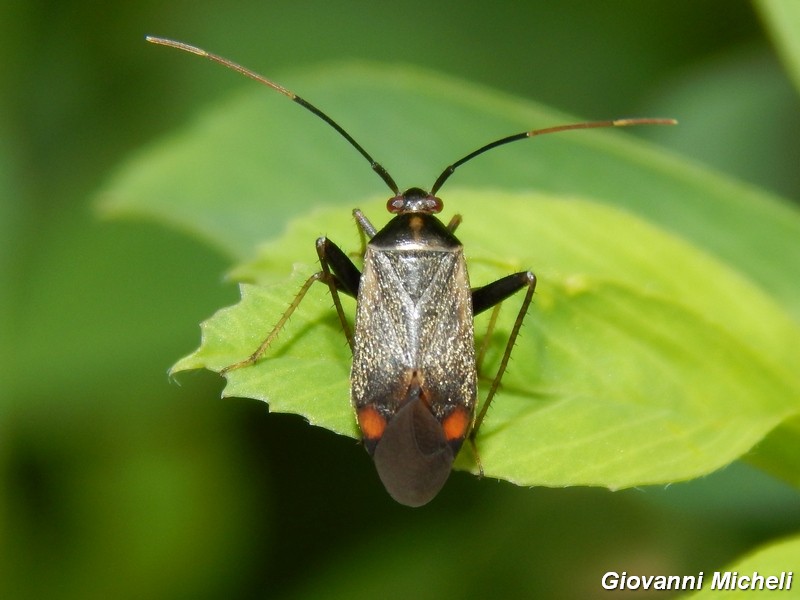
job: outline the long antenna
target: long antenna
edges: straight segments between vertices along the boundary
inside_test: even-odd
[[[396,183],[383,166],[374,160],[345,130],[322,111],[293,92],[253,71],[225,58],[202,49],[179,41],[151,36],[145,36],[148,42],[159,45],[173,48],[200,56],[222,65],[267,86],[284,95],[322,119],[331,126],[345,138],[362,156],[368,160],[372,168],[395,194],[399,195],[399,189]]]
[[[534,130],[511,135],[487,144],[448,166],[437,179],[430,191],[431,196],[435,194],[458,167],[479,155],[489,150],[502,145],[519,140],[541,135],[571,130],[611,127],[621,127],[641,125],[674,125],[678,122],[673,119],[649,118],[636,118],[576,123]]]
[[[239,64],[195,46],[174,40],[152,36],[146,36],[147,41],[154,44],[173,48],[206,58],[267,86],[280,93],[311,112],[333,127],[344,138],[369,162],[371,167],[381,178],[396,196],[401,194],[393,178],[383,166],[372,158],[356,140],[331,118],[315,106],[286,88]],[[576,123],[528,131],[505,137],[485,145],[450,165],[439,175],[430,191],[431,197],[436,193],[459,166],[491,149],[511,142],[536,136],[569,130],[644,125],[674,125],[678,122],[673,119],[651,118],[636,118]]]

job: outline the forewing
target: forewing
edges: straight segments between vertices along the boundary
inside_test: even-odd
[[[418,250],[388,251],[368,249],[359,290],[351,381],[353,404],[359,407],[379,401],[393,413],[404,399],[414,372],[421,379],[425,392],[434,403],[465,405],[471,413],[474,404],[476,385],[470,287],[461,248],[445,251]],[[432,407],[439,418],[444,413]]]

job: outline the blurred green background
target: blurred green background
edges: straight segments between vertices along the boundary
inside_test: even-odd
[[[263,403],[219,398],[223,380],[205,371],[168,382],[167,367],[198,344],[198,322],[239,297],[235,286],[221,282],[229,261],[201,243],[152,223],[100,222],[92,211],[92,197],[114,167],[133,151],[186,123],[198,108],[252,83],[144,44],[145,33],[193,42],[275,77],[293,68],[350,58],[418,64],[593,119],[632,115],[677,117],[685,125],[632,132],[787,198],[800,199],[798,99],[750,3],[724,0],[437,3],[216,2],[145,2],[115,5],[30,1],[0,5],[0,353],[0,598],[180,598],[359,597],[478,598],[493,596],[588,598],[600,595],[599,579],[606,570],[675,574],[712,570],[763,541],[797,531],[800,521],[798,492],[739,464],[698,482],[614,493],[595,489],[529,490],[456,472],[434,504],[416,511],[395,505],[379,484],[366,453],[351,440],[308,426],[299,417],[269,414]]]

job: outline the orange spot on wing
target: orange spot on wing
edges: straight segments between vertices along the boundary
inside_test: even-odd
[[[451,441],[461,439],[465,437],[470,424],[470,416],[465,409],[461,407],[457,407],[443,420],[442,425],[446,440]]]
[[[381,438],[386,426],[386,422],[382,415],[372,406],[365,406],[357,410],[357,419],[364,438],[376,440]]]

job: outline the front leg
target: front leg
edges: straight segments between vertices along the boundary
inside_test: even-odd
[[[320,237],[316,243],[316,248],[322,269],[308,278],[304,283],[287,309],[265,339],[259,346],[248,358],[223,368],[219,373],[223,375],[230,371],[254,364],[262,357],[304,298],[313,283],[319,281],[326,284],[330,289],[334,304],[348,342],[352,350],[352,335],[343,310],[339,296],[339,291],[355,298],[357,295],[361,274],[353,263],[337,245],[325,237]]]

